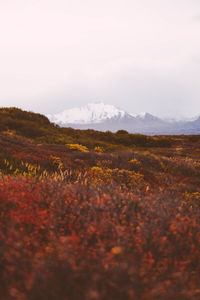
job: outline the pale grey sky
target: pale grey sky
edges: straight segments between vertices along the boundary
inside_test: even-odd
[[[43,113],[56,113],[68,108],[83,105],[89,102],[102,101],[106,103],[115,105],[130,112],[135,113],[146,111],[162,117],[191,116],[200,114],[200,0],[194,0],[27,0],[0,0],[0,106],[15,106]]]

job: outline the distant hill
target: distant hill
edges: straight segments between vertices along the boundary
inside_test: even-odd
[[[14,108],[0,108],[0,131],[14,130],[17,133],[27,137],[33,138],[36,137],[46,134],[46,129],[51,128],[52,128],[52,125],[48,118],[44,115],[31,112],[24,111],[20,109],[16,108],[12,107]]]

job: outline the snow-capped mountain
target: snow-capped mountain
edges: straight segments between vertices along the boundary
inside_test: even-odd
[[[112,105],[105,104],[101,102],[99,103],[90,103],[85,106],[79,108],[75,108],[69,109],[57,114],[53,115],[48,115],[48,116],[51,121],[61,125],[72,124],[85,124],[100,123],[106,120],[109,120],[114,118],[117,119],[121,119],[128,115],[126,112],[117,108]]]
[[[188,121],[184,120],[168,120],[159,118],[148,113],[134,114],[129,113],[121,109],[118,109],[112,105],[101,103],[90,103],[85,106],[79,108],[75,108],[69,109],[57,114],[53,115],[47,115],[48,118],[53,122],[63,127],[72,127],[76,129],[93,129],[103,131],[109,130],[114,132],[120,129],[124,129],[131,133],[139,133],[151,135],[160,134],[200,134],[200,117],[193,120]]]

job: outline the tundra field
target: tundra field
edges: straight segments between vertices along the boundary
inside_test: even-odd
[[[75,130],[71,128],[60,128],[41,115],[15,109],[1,108],[0,113],[0,269],[0,299],[5,300],[166,300],[200,300],[200,136],[155,136],[151,137],[137,134],[130,134],[122,129],[115,133],[90,130]]]

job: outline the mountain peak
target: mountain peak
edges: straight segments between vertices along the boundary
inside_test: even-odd
[[[115,107],[115,106],[108,104],[104,104],[103,102],[99,102],[97,103],[88,103],[87,105],[77,108],[75,108],[69,109],[55,115],[49,115],[50,120],[54,122],[62,125],[65,124],[83,124],[100,123],[100,122],[114,118],[123,118],[126,114],[126,112],[122,110]]]

